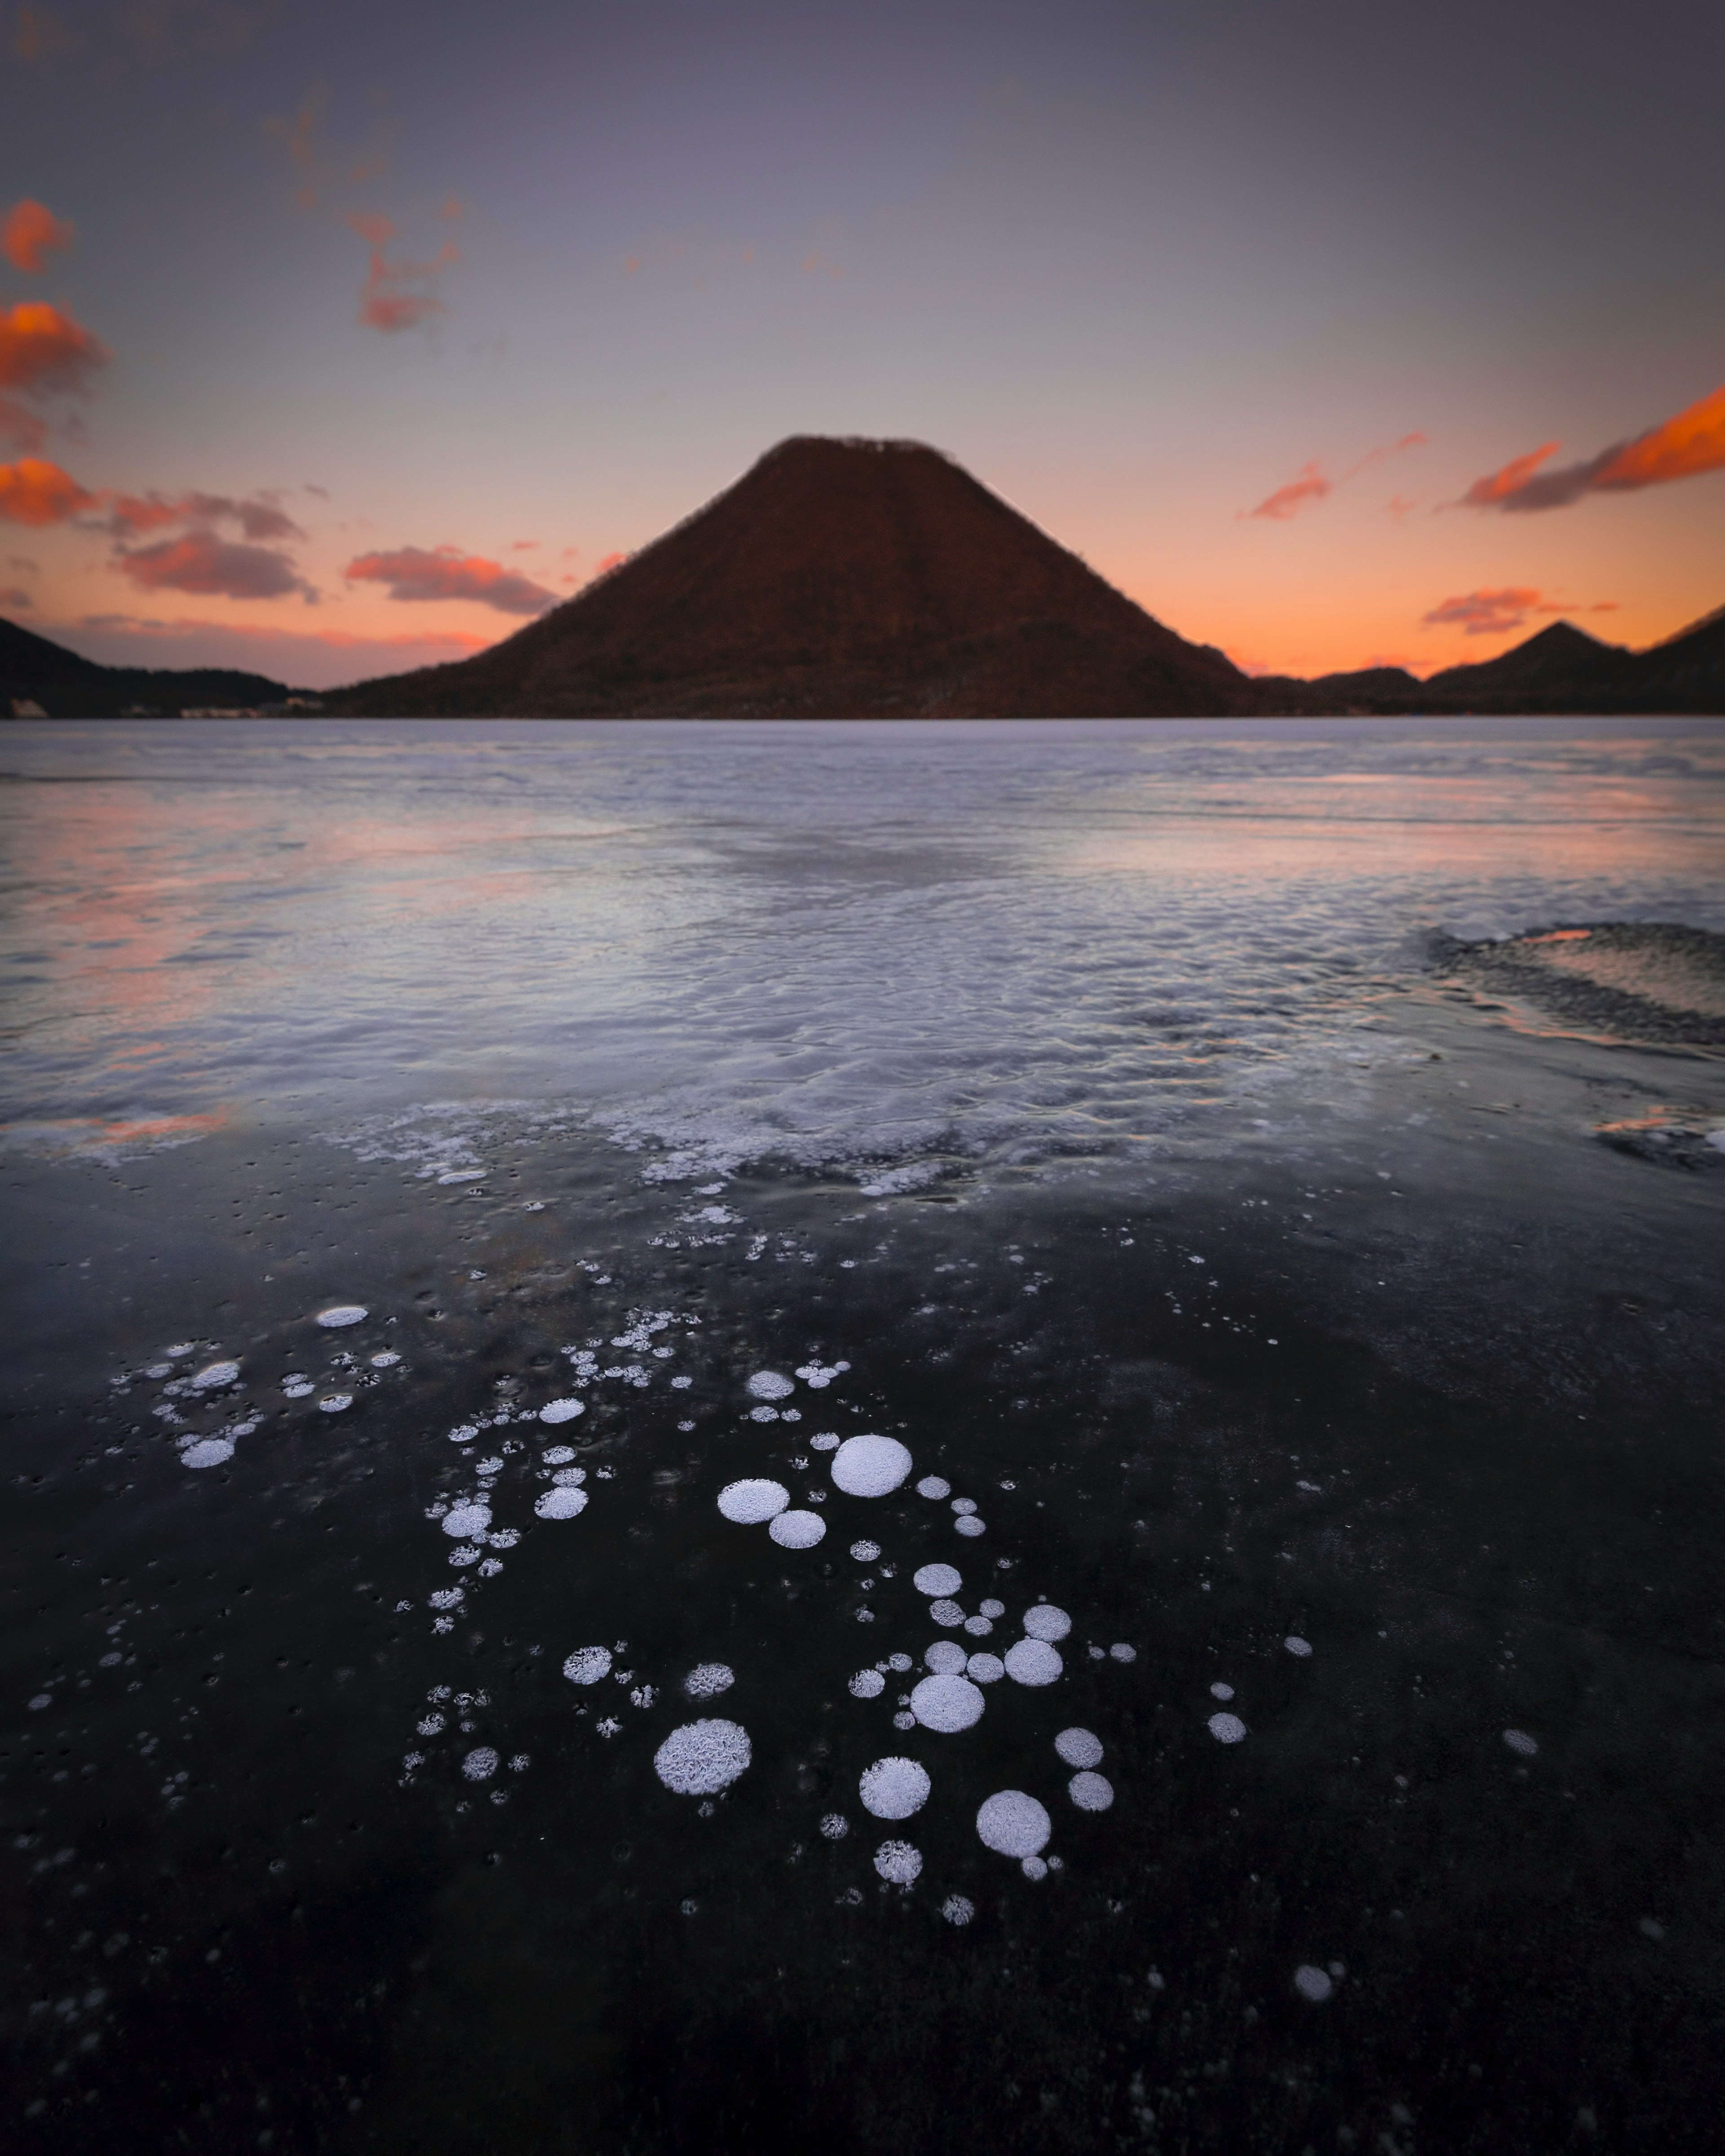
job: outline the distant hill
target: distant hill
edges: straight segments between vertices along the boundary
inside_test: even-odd
[[[773,449],[728,490],[608,575],[490,650],[465,661],[362,683],[326,700],[335,711],[383,715],[481,713],[612,716],[1091,716],[1254,712],[1264,703],[1253,683],[1217,650],[1186,643],[939,452],[916,443],[798,437]]]
[[[293,691],[267,677],[230,670],[157,670],[110,668],[92,662],[5,619],[0,619],[0,721],[11,715],[14,702],[33,702],[52,717],[116,716],[138,707],[162,715],[176,716],[183,709],[201,707],[254,708],[261,704],[284,703]]]

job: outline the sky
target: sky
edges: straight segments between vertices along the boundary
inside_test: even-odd
[[[496,0],[480,13],[429,0],[66,0],[0,7],[0,614],[108,664],[241,665],[312,688],[462,656],[504,637],[696,509],[791,434],[904,437],[934,443],[1169,626],[1253,670],[1312,674],[1384,663],[1430,671],[1493,656],[1558,617],[1639,649],[1725,603],[1724,10],[1679,0],[1599,5],[1332,0],[801,1]]]

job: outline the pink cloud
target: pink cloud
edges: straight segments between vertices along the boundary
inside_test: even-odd
[[[1476,480],[1462,498],[1465,506],[1517,512],[1568,507],[1589,494],[1639,490],[1725,469],[1725,383],[1688,408],[1633,439],[1616,444],[1589,459],[1553,470],[1541,470],[1561,444],[1552,441]]]
[[[1298,514],[1301,509],[1326,499],[1333,490],[1332,483],[1323,476],[1316,462],[1305,465],[1296,479],[1273,492],[1252,510],[1240,514],[1247,518],[1286,521]]]
[[[10,465],[0,465],[0,520],[39,528],[65,521],[81,511],[95,506],[99,498],[88,491],[55,464],[28,456]]]
[[[298,593],[311,604],[319,597],[287,556],[274,549],[225,541],[208,529],[195,529],[146,547],[116,549],[113,566],[140,590],[177,590],[197,595],[216,595],[245,600],[272,599]]]
[[[284,511],[272,495],[264,494],[244,500],[216,496],[193,490],[170,498],[154,490],[141,496],[116,492],[105,497],[110,511],[104,526],[116,539],[128,539],[177,526],[209,526],[228,521],[237,523],[244,538],[254,542],[305,538],[305,532]]]
[[[46,267],[46,257],[50,252],[65,250],[72,245],[76,232],[74,224],[59,218],[39,202],[25,198],[13,205],[0,227],[0,250],[15,267],[26,274],[40,275]]]
[[[1469,636],[1497,635],[1522,626],[1528,613],[1539,607],[1543,594],[1536,588],[1504,588],[1494,590],[1481,590],[1446,598],[1422,617],[1422,625],[1434,627],[1459,627]]]
[[[342,572],[349,582],[372,582],[388,585],[391,599],[405,602],[473,601],[513,615],[535,616],[556,602],[554,594],[518,572],[484,557],[465,556],[452,546],[428,550],[411,547],[360,555]]]

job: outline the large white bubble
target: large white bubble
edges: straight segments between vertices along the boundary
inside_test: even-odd
[[[588,1493],[580,1487],[557,1486],[544,1492],[536,1501],[534,1509],[536,1517],[544,1520],[567,1519],[578,1516],[585,1508],[588,1502]]]
[[[761,1400],[777,1400],[790,1395],[794,1390],[793,1381],[780,1373],[764,1370],[754,1373],[747,1379],[746,1389],[750,1394]]]
[[[457,1539],[475,1540],[481,1538],[490,1528],[492,1516],[490,1507],[483,1504],[470,1503],[453,1507],[442,1519],[441,1525],[445,1534]]]
[[[977,1830],[985,1845],[998,1853],[1020,1860],[1037,1856],[1050,1839],[1052,1824],[1047,1810],[1038,1800],[1020,1790],[1005,1790],[988,1797],[977,1814]]]
[[[847,1439],[833,1456],[832,1471],[834,1486],[847,1494],[864,1497],[883,1496],[899,1486],[909,1474],[913,1463],[910,1452],[901,1442],[888,1436],[870,1433]]]
[[[190,1377],[187,1382],[194,1390],[213,1389],[234,1383],[239,1373],[239,1363],[235,1360],[214,1361],[202,1368]]]
[[[909,1887],[920,1875],[923,1867],[923,1859],[914,1845],[901,1840],[887,1840],[880,1845],[874,1860],[875,1868],[880,1877],[890,1883]]]
[[[1114,1802],[1114,1790],[1109,1781],[1101,1774],[1086,1770],[1075,1774],[1069,1782],[1068,1791],[1072,1801],[1079,1809],[1092,1812],[1106,1810]]]
[[[691,1671],[684,1681],[684,1690],[691,1697],[702,1698],[716,1697],[731,1688],[735,1681],[734,1670],[721,1663],[713,1662],[699,1665]]]
[[[584,1403],[575,1398],[561,1398],[550,1402],[539,1410],[539,1420],[547,1424],[558,1424],[575,1419],[585,1413]]]
[[[936,1675],[956,1673],[966,1668],[967,1651],[957,1641],[942,1640],[933,1642],[925,1652],[923,1658],[926,1667]]]
[[[356,1304],[339,1304],[328,1306],[316,1314],[316,1322],[320,1327],[329,1328],[345,1327],[362,1322],[368,1316],[367,1307]]]
[[[662,1783],[675,1793],[688,1795],[711,1795],[727,1787],[750,1767],[752,1754],[750,1739],[740,1724],[714,1717],[682,1725],[665,1739],[655,1754],[655,1768]]]
[[[181,1465],[190,1469],[201,1470],[224,1463],[234,1455],[235,1446],[231,1440],[213,1436],[194,1443],[186,1447],[179,1455]]]
[[[930,1597],[949,1597],[956,1594],[962,1585],[962,1576],[957,1568],[948,1564],[937,1563],[922,1565],[913,1574],[913,1584],[919,1593]]]
[[[976,1653],[970,1656],[966,1665],[967,1673],[973,1681],[979,1685],[999,1681],[1006,1674],[1004,1662],[999,1657],[990,1653]]]
[[[885,1690],[885,1678],[880,1671],[870,1668],[858,1672],[850,1679],[848,1688],[852,1697],[860,1699],[870,1699],[880,1697]]]
[[[725,1518],[738,1524],[757,1524],[770,1519],[784,1510],[789,1502],[789,1493],[783,1485],[768,1479],[747,1479],[731,1483],[722,1489],[717,1500],[718,1508]]]
[[[1046,1686],[1059,1678],[1063,1670],[1062,1660],[1055,1648],[1038,1638],[1019,1640],[1008,1650],[1004,1659],[1006,1674],[1019,1684],[1034,1687]]]
[[[981,1718],[984,1705],[983,1692],[966,1677],[955,1674],[935,1674],[922,1680],[914,1687],[911,1699],[911,1712],[923,1727],[939,1732],[953,1733],[973,1727]]]
[[[1054,1741],[1057,1754],[1065,1763],[1076,1768],[1092,1768],[1100,1763],[1104,1753],[1104,1747],[1094,1732],[1081,1727],[1072,1727],[1060,1732]]]
[[[1217,1742],[1225,1744],[1233,1744],[1242,1741],[1248,1733],[1246,1725],[1237,1715],[1225,1712],[1214,1714],[1209,1717],[1207,1727]]]
[[[918,1762],[900,1756],[888,1756],[872,1763],[860,1778],[860,1794],[864,1807],[874,1816],[892,1821],[911,1817],[926,1804],[932,1788],[931,1776]]]
[[[578,1650],[568,1656],[562,1666],[562,1673],[569,1681],[578,1685],[589,1686],[601,1681],[610,1671],[613,1660],[612,1650],[603,1645],[593,1645]]]
[[[819,1514],[809,1511],[783,1511],[771,1520],[768,1531],[772,1539],[783,1547],[798,1549],[812,1548],[821,1541],[826,1531],[825,1522]]]
[[[1045,1603],[1034,1605],[1026,1612],[1024,1620],[1024,1631],[1033,1638],[1050,1642],[1056,1642],[1066,1637],[1072,1629],[1071,1619],[1066,1612],[1053,1604]]]

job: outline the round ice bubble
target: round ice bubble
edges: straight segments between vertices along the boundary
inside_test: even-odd
[[[746,1389],[754,1398],[768,1402],[788,1397],[795,1390],[793,1380],[780,1373],[770,1371],[761,1371],[752,1374],[747,1382]]]
[[[316,1404],[320,1411],[331,1414],[343,1412],[352,1404],[352,1394],[343,1392],[336,1392],[320,1398]]]
[[[882,1879],[892,1884],[909,1886],[919,1876],[924,1866],[921,1853],[911,1844],[901,1840],[887,1840],[880,1845],[874,1858],[875,1869]]]
[[[490,1507],[482,1504],[470,1503],[454,1507],[443,1518],[440,1525],[445,1534],[459,1540],[476,1540],[483,1537],[490,1528],[492,1516]]]
[[[909,1656],[901,1652],[895,1652],[888,1658],[886,1666],[901,1674],[908,1672],[913,1666],[911,1659]]]
[[[356,1304],[338,1304],[327,1306],[316,1313],[316,1322],[321,1327],[332,1329],[348,1327],[362,1322],[368,1315],[367,1307]]]
[[[586,1470],[581,1466],[557,1467],[552,1478],[554,1486],[567,1487],[578,1486],[585,1482],[587,1477]]]
[[[966,1665],[966,1673],[976,1684],[988,1684],[999,1681],[1006,1676],[1005,1664],[999,1657],[989,1653],[977,1653],[970,1656]]]
[[[1109,1656],[1122,1665],[1130,1663],[1137,1660],[1137,1649],[1128,1643],[1117,1642],[1111,1644],[1108,1650]]]
[[[860,1780],[860,1794],[865,1808],[872,1816],[890,1820],[900,1820],[915,1815],[927,1801],[932,1786],[928,1773],[918,1762],[900,1756],[890,1756],[876,1761],[864,1771]]]
[[[956,1926],[963,1927],[972,1921],[975,1913],[975,1905],[966,1897],[956,1893],[948,1897],[942,1906],[941,1913],[947,1921]]]
[[[835,1450],[839,1447],[840,1440],[837,1432],[823,1432],[813,1435],[809,1440],[812,1450],[824,1452]]]
[[[1076,1726],[1061,1731],[1054,1741],[1058,1756],[1067,1764],[1076,1768],[1091,1768],[1097,1765],[1104,1755],[1104,1748],[1099,1738],[1090,1730]]]
[[[922,1727],[941,1733],[955,1733],[973,1727],[981,1718],[985,1703],[981,1691],[965,1676],[955,1674],[936,1674],[922,1679],[912,1691],[910,1712]]]
[[[1114,1800],[1114,1791],[1111,1784],[1103,1775],[1090,1771],[1084,1771],[1073,1775],[1068,1785],[1068,1792],[1072,1802],[1080,1809],[1090,1812],[1101,1812],[1111,1807]]]
[[[881,1554],[881,1548],[878,1543],[865,1539],[852,1543],[850,1553],[852,1558],[859,1562],[866,1563],[875,1562]]]
[[[949,1482],[939,1476],[932,1475],[921,1479],[916,1486],[917,1494],[926,1498],[932,1500],[944,1499],[949,1496],[951,1486]]]
[[[743,1479],[724,1486],[717,1499],[718,1510],[726,1519],[738,1524],[757,1524],[770,1519],[784,1510],[789,1502],[789,1492],[781,1483],[768,1479]]]
[[[547,1403],[539,1412],[539,1419],[544,1424],[554,1425],[572,1420],[585,1413],[584,1403],[575,1398],[561,1398]]]
[[[1217,1742],[1225,1744],[1233,1744],[1243,1741],[1248,1732],[1244,1722],[1235,1714],[1224,1712],[1214,1714],[1209,1717],[1207,1727]]]
[[[1333,1981],[1324,1969],[1314,1964],[1302,1964],[1296,1970],[1293,1979],[1294,1988],[1301,1997],[1312,2003],[1322,2003],[1331,1998],[1334,1989]]]
[[[913,1462],[909,1450],[896,1439],[868,1432],[845,1440],[834,1456],[832,1471],[834,1484],[845,1493],[861,1497],[883,1496],[899,1486],[909,1473]]]
[[[684,1680],[684,1689],[690,1697],[698,1698],[716,1697],[731,1688],[735,1681],[735,1671],[728,1666],[716,1662],[697,1665]]]
[[[211,1389],[232,1384],[238,1378],[240,1366],[237,1360],[222,1360],[211,1363],[193,1373],[187,1381],[193,1389],[202,1390]]]
[[[235,1447],[234,1442],[225,1438],[214,1437],[198,1441],[187,1447],[179,1455],[182,1466],[196,1470],[209,1468],[223,1463],[234,1456]]]
[[[1209,1688],[1212,1696],[1219,1701],[1225,1702],[1232,1700],[1235,1697],[1235,1687],[1224,1681],[1212,1682]]]
[[[901,1709],[892,1715],[893,1727],[902,1732],[908,1732],[916,1727],[916,1717],[906,1709]]]
[[[542,1456],[545,1464],[553,1466],[561,1466],[573,1460],[576,1456],[574,1450],[572,1446],[559,1445],[547,1448]]]
[[[819,1830],[824,1838],[835,1841],[845,1838],[849,1833],[849,1824],[844,1815],[835,1813],[824,1815],[819,1823]]]
[[[494,1748],[481,1746],[470,1750],[462,1760],[462,1773],[470,1780],[479,1781],[489,1779],[496,1772],[499,1763],[499,1754]]]
[[[785,1548],[800,1549],[811,1548],[820,1542],[826,1532],[825,1522],[819,1514],[807,1511],[783,1511],[771,1520],[768,1531],[773,1541]]]
[[[680,1726],[663,1741],[655,1755],[655,1769],[662,1783],[674,1793],[687,1795],[712,1795],[731,1785],[751,1764],[752,1750],[747,1732],[734,1722],[714,1717]]]
[[[973,1515],[978,1510],[976,1502],[968,1498],[960,1498],[952,1501],[951,1507],[955,1515],[963,1516]]]
[[[945,1627],[957,1627],[963,1624],[965,1613],[957,1602],[946,1599],[940,1599],[930,1604],[930,1616],[934,1622]]]
[[[1006,1614],[1006,1605],[997,1599],[989,1598],[983,1600],[978,1605],[981,1616],[991,1620],[997,1620]]]
[[[957,1532],[963,1536],[972,1538],[979,1537],[986,1532],[985,1523],[977,1516],[959,1517],[954,1522]]]
[[[1297,1658],[1310,1658],[1314,1651],[1310,1642],[1300,1635],[1288,1635],[1283,1641],[1285,1650]]]
[[[1066,1637],[1072,1629],[1070,1618],[1064,1610],[1051,1604],[1043,1603],[1034,1606],[1027,1611],[1023,1621],[1025,1632],[1033,1639],[1055,1643]]]
[[[402,1362],[402,1356],[395,1351],[384,1350],[374,1354],[369,1358],[372,1368],[382,1369],[394,1368]]]
[[[589,1686],[602,1681],[609,1672],[613,1661],[612,1650],[602,1645],[591,1645],[575,1651],[567,1657],[562,1666],[562,1673],[572,1683]]]
[[[945,1563],[930,1563],[920,1567],[913,1575],[913,1584],[919,1593],[931,1597],[945,1597],[955,1594],[962,1585],[962,1576],[955,1568]]]
[[[1024,1876],[1034,1881],[1039,1881],[1047,1877],[1050,1866],[1039,1856],[1026,1856],[1022,1861],[1020,1868]]]
[[[923,1659],[926,1667],[935,1674],[952,1674],[963,1670],[966,1665],[967,1656],[965,1649],[956,1641],[942,1640],[933,1642],[925,1652]]]
[[[856,1673],[849,1681],[848,1688],[852,1697],[860,1699],[871,1699],[880,1697],[885,1689],[885,1678],[878,1670],[867,1669]]]
[[[1056,1650],[1040,1639],[1021,1640],[1009,1649],[1004,1659],[1005,1673],[1015,1681],[1026,1686],[1040,1687],[1054,1682],[1062,1674],[1063,1662]]]
[[[1505,1729],[1502,1733],[1503,1743],[1512,1751],[1522,1756],[1531,1757],[1538,1753],[1539,1748],[1537,1739],[1527,1732],[1517,1729]]]
[[[587,1507],[589,1495],[580,1487],[557,1486],[547,1491],[536,1500],[534,1509],[536,1516],[542,1520],[562,1520],[577,1517]]]
[[[984,1845],[997,1853],[1020,1860],[1038,1855],[1050,1839],[1052,1822],[1045,1807],[1034,1798],[1019,1790],[1003,1790],[988,1798],[977,1814],[977,1830]]]

